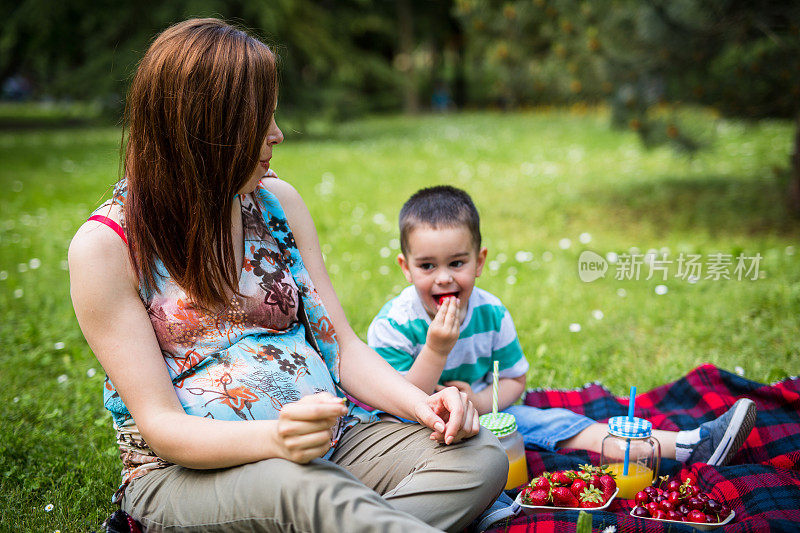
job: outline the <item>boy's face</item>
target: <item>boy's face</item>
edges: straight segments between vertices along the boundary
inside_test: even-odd
[[[434,317],[444,297],[452,296],[460,298],[460,311],[463,318],[476,279],[481,274],[487,254],[487,248],[477,250],[468,229],[463,226],[435,229],[428,226],[419,226],[411,231],[407,240],[407,255],[398,254],[398,262],[408,282],[413,284],[429,316]]]

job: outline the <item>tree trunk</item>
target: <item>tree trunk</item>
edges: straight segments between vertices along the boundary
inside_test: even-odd
[[[792,212],[796,215],[800,215],[800,113],[796,118],[796,127],[794,149],[791,159],[790,167],[789,196],[789,206]]]
[[[403,95],[404,109],[406,113],[414,114],[419,111],[419,100],[415,73],[413,60],[414,42],[413,12],[410,0],[397,0],[397,7],[398,26],[399,40],[399,55],[400,61],[395,62],[398,66],[403,74],[404,81],[403,86]]]

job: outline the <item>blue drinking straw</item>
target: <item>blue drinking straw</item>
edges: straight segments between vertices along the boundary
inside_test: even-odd
[[[628,412],[628,418],[632,423],[634,416],[634,408],[636,392],[636,387],[632,385],[630,392]],[[624,460],[623,471],[623,477],[628,475],[629,460],[630,450],[630,440],[629,437],[626,441],[626,448]]]

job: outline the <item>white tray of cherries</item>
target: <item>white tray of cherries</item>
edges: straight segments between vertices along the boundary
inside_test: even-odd
[[[696,529],[709,530],[731,522],[735,515],[734,511],[702,492],[697,488],[695,475],[685,470],[680,473],[679,478],[668,480],[667,476],[662,477],[660,487],[649,486],[636,494],[635,499],[636,506],[631,511],[631,516],[645,519],[679,523],[688,522]]]

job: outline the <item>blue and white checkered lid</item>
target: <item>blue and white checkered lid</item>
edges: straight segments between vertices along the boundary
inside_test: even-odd
[[[608,424],[610,433],[616,436],[626,438],[643,438],[650,437],[652,432],[652,426],[651,422],[645,419],[634,417],[632,419],[625,416],[617,416],[609,419]]]

